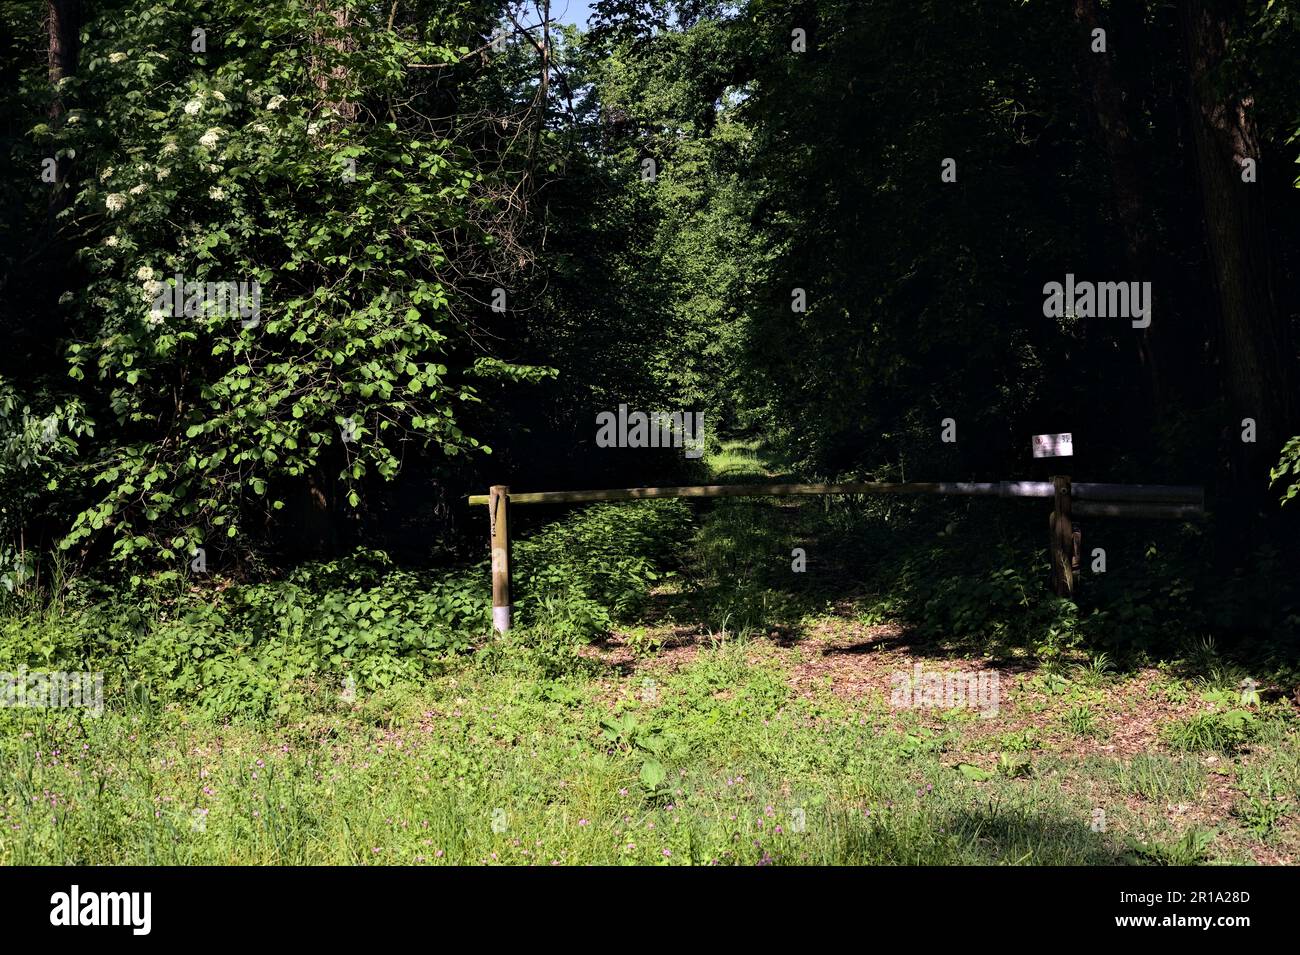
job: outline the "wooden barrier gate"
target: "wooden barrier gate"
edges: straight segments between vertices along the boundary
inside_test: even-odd
[[[1076,571],[1080,563],[1081,538],[1073,518],[1090,516],[1180,519],[1204,514],[1204,493],[1202,487],[1182,486],[1072,483],[1070,476],[1053,476],[1050,482],[1001,482],[973,483],[955,482],[907,483],[863,482],[828,484],[717,485],[519,493],[513,495],[505,485],[493,485],[487,495],[472,495],[467,499],[470,505],[487,505],[489,511],[494,629],[501,633],[510,630],[512,618],[508,513],[510,505],[606,502],[654,498],[708,498],[725,497],[931,493],[947,495],[1017,498],[1050,498],[1054,501],[1049,526],[1049,548],[1054,592],[1072,598],[1076,591]]]

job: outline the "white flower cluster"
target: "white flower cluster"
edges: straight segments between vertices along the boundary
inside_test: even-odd
[[[127,55],[122,52],[113,52],[108,58],[110,63],[121,63],[127,59]]]
[[[115,213],[125,208],[127,204],[127,199],[125,195],[118,193],[112,193],[107,196],[105,201],[107,209],[111,213]]]
[[[275,111],[286,102],[286,98],[283,96],[278,94],[266,103],[266,109],[270,111]]]
[[[224,135],[224,131],[219,128],[214,127],[208,129],[199,140],[200,145],[208,149],[216,148],[220,136]]]

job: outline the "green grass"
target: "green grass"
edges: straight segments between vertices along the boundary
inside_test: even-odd
[[[288,582],[129,600],[74,597],[58,607],[16,607],[0,623],[0,667],[104,668],[109,705],[100,719],[69,711],[0,709],[0,864],[1080,864],[1281,861],[1300,859],[1300,752],[1290,707],[1252,702],[1240,717],[1223,689],[1196,696],[1169,677],[1076,649],[1075,617],[1032,585],[1033,567],[996,565],[1019,546],[1008,540],[954,561],[949,519],[884,501],[721,501],[660,501],[586,507],[519,542],[516,557],[520,627],[505,638],[489,637],[483,617],[484,567],[428,578],[389,569],[374,555],[300,569]],[[1002,706],[992,722],[966,711],[891,709],[887,668],[858,693],[837,693],[836,677],[796,680],[810,662],[846,666],[894,651],[898,670],[987,664],[994,648],[1004,673]],[[720,481],[771,474],[754,446],[730,444],[711,463]],[[1125,701],[1148,708],[1140,753],[1107,757],[1112,740],[1126,741]],[[829,635],[849,649],[837,657],[803,647]],[[615,660],[591,648],[609,634],[626,656]],[[897,641],[864,646],[879,624]],[[805,572],[792,569],[792,548],[807,551]],[[1173,659],[1164,671],[1198,665]]]
[[[177,708],[107,713],[100,719],[22,710],[0,713],[0,862],[11,864],[1049,864],[1180,863],[1232,855],[1241,839],[1295,840],[1295,828],[1282,794],[1294,795],[1295,778],[1275,765],[1266,798],[1243,799],[1218,834],[1189,836],[1160,813],[1168,802],[1195,803],[1204,793],[1204,767],[1195,759],[1162,754],[1106,761],[1002,756],[992,772],[961,772],[976,723],[925,719],[925,714],[791,691],[788,652],[764,643],[735,641],[700,652],[688,666],[620,675],[601,669],[547,678],[551,652],[516,634],[520,646],[481,656],[423,685],[404,685],[344,703],[337,687],[319,687],[313,708],[290,722],[216,723],[192,718]],[[1132,815],[1122,808],[1128,795],[1150,801],[1153,815]],[[1094,806],[1112,806],[1108,831],[1091,831]],[[646,777],[649,762],[662,768],[662,778]]]
[[[1156,803],[1193,801],[1203,793],[1205,774],[1204,765],[1193,759],[1143,753],[1124,760],[1105,760],[1090,769],[1103,779],[1108,779],[1124,793]]]
[[[1246,709],[1235,709],[1224,712],[1199,713],[1191,717],[1168,724],[1164,731],[1165,739],[1176,749],[1190,751],[1214,751],[1226,753],[1235,752],[1248,742],[1258,730],[1255,714]]]
[[[39,719],[32,713],[9,713],[0,773],[0,860],[7,863],[416,864],[645,864],[1113,862],[1117,847],[1087,830],[1087,805],[1066,801],[1052,788],[973,783],[945,763],[940,749],[917,748],[884,717],[871,722],[835,700],[792,700],[779,665],[737,645],[706,652],[688,670],[657,676],[657,701],[647,704],[635,692],[637,681],[524,681],[516,668],[495,672],[476,665],[417,690],[408,687],[349,705],[334,702],[290,725],[216,725],[189,721],[181,712],[109,714],[101,719]],[[659,741],[653,756],[634,739],[609,737],[600,721],[625,712]],[[666,783],[649,789],[641,775],[648,757],[662,761]]]

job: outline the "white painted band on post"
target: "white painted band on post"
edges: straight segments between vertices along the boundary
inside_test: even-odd
[[[500,607],[493,607],[493,617],[494,629],[498,632],[506,632],[511,628],[512,606],[508,605]]]

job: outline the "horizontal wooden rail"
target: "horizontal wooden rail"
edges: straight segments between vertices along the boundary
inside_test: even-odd
[[[1101,502],[1160,503],[1190,505],[1200,509],[1204,507],[1204,491],[1201,487],[1183,486],[1089,483],[1072,483],[1072,496],[1080,501]]]
[[[1184,504],[1154,501],[1122,502],[1104,502],[1080,500],[1073,503],[1072,512],[1075,516],[1120,517],[1167,519],[1186,519],[1204,515],[1204,508],[1198,504]]]
[[[1054,476],[1050,482],[860,482],[825,484],[739,484],[516,493],[501,485],[493,486],[489,495],[473,495],[468,498],[470,505],[489,505],[492,549],[493,619],[497,630],[505,633],[511,627],[510,556],[507,523],[508,506],[519,504],[571,504],[658,498],[706,498],[814,495],[899,494],[925,493],[1008,498],[1052,498],[1049,549],[1053,589],[1058,595],[1074,599],[1082,560],[1081,530],[1073,518],[1080,516],[1187,519],[1203,513],[1204,495],[1202,487],[1178,486],[1073,483],[1069,476]]]
[[[715,498],[726,497],[933,493],[943,495],[984,496],[1008,498],[1052,498],[1055,486],[1050,482],[932,482],[924,483],[852,482],[831,484],[748,484],[634,488],[518,493],[509,493],[510,504],[567,504],[659,498]],[[1163,505],[1184,505],[1192,514],[1203,508],[1203,491],[1200,487],[1077,483],[1072,485],[1072,496],[1081,502],[1104,502]],[[487,505],[490,495],[470,495],[467,502],[472,505]],[[1121,512],[1089,507],[1093,514],[1123,516]]]

